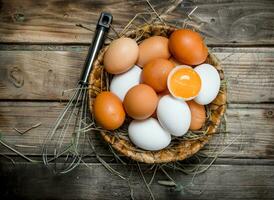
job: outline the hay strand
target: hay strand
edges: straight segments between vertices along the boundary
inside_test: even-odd
[[[24,131],[21,131],[14,127],[13,129],[20,134],[23,135],[31,130],[36,128],[40,126],[42,123],[40,122],[32,126]]]
[[[37,163],[41,161],[37,161],[29,158],[17,150],[13,148],[5,141],[4,140],[2,137],[2,135],[0,132],[0,144],[2,144],[2,145],[10,150],[23,158],[28,161],[33,163]]]
[[[155,200],[155,198],[153,192],[151,190],[150,186],[147,182],[142,170],[138,161],[137,164],[139,171],[144,183],[145,183],[145,185],[149,193],[151,198],[153,199],[151,200]]]
[[[149,6],[153,11],[161,22],[165,25],[167,24],[165,22],[158,13],[157,11],[156,13],[156,11],[152,5],[149,0],[146,0],[146,1]]]

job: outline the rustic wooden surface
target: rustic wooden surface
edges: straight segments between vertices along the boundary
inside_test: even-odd
[[[206,0],[171,0],[165,1],[151,0],[152,4],[165,20],[181,25],[190,11],[198,5],[189,22],[200,29],[212,51],[221,61],[227,79],[229,102],[225,120],[219,132],[210,143],[200,152],[212,159],[216,153],[216,148],[220,150],[226,148],[209,170],[195,178],[193,185],[189,185],[193,176],[170,170],[171,176],[187,187],[178,193],[170,188],[159,185],[156,181],[168,178],[160,171],[151,186],[156,199],[273,199],[274,195],[274,41],[274,0],[259,1],[251,0],[228,1]],[[4,140],[21,152],[33,159],[41,160],[41,146],[44,136],[64,105],[60,100],[67,100],[68,96],[62,96],[62,91],[73,87],[77,81],[93,33],[75,25],[81,24],[93,29],[99,14],[102,10],[111,12],[114,16],[114,27],[120,31],[137,12],[151,12],[144,0],[132,1],[115,0],[107,1],[90,1],[86,0],[76,1],[54,0],[46,1],[24,0],[0,0],[0,131]],[[83,164],[70,174],[55,177],[41,164],[30,163],[0,144],[0,199],[130,199],[130,193],[127,182],[108,172],[97,160],[95,156],[91,156],[87,159],[88,167]],[[136,168],[115,163],[108,148],[95,133],[91,133],[98,153],[114,168],[123,172],[132,170],[132,184],[135,199],[148,199],[149,195]],[[41,125],[22,136],[13,129],[25,130],[41,121]],[[149,171],[146,176],[153,175]]]

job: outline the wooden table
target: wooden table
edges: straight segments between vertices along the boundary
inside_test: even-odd
[[[274,28],[274,0],[240,0],[236,1],[221,0],[195,0],[191,1],[173,0],[164,1],[150,0],[155,10],[162,14],[162,19],[181,25],[189,12],[198,5],[189,22],[200,29],[210,49],[221,61],[227,79],[229,103],[226,115],[226,132],[222,131],[201,151],[212,159],[212,146],[217,145],[224,151],[209,169],[204,173],[196,176],[191,191],[185,189],[177,193],[170,188],[159,185],[156,180],[167,180],[163,173],[158,173],[151,186],[156,199],[274,199]],[[41,160],[41,144],[51,125],[63,107],[60,99],[67,100],[67,96],[62,96],[62,90],[73,88],[79,76],[93,33],[75,25],[81,24],[94,30],[98,16],[101,11],[111,12],[114,17],[114,26],[119,32],[137,12],[152,12],[144,0],[130,1],[117,0],[101,1],[82,0],[78,1],[52,0],[46,1],[24,0],[1,0],[0,6],[0,128],[3,139],[16,149],[32,159]],[[89,157],[89,167],[83,164],[69,174],[58,176],[51,174],[43,165],[29,162],[0,144],[0,174],[1,186],[0,199],[22,198],[27,199],[130,199],[130,193],[127,182],[110,173],[93,157]],[[132,173],[132,184],[135,199],[148,199],[149,195],[136,168]],[[128,170],[123,166],[112,161],[112,155],[99,137],[95,135],[96,147],[101,156],[115,169],[122,171]],[[170,170],[169,172],[174,179],[183,184],[188,184],[193,176]],[[22,135],[13,129],[24,130],[38,123],[42,124]]]

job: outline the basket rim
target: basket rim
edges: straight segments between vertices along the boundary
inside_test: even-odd
[[[133,148],[131,148],[136,146],[134,144],[123,139],[117,137],[113,134],[109,134],[108,131],[99,131],[104,140],[120,153],[136,161],[152,164],[153,163],[164,163],[176,161],[183,160],[191,156],[200,150],[209,140],[217,130],[226,109],[226,95],[227,97],[226,87],[224,87],[222,91],[220,90],[216,98],[213,103],[211,103],[214,108],[214,112],[210,114],[213,120],[214,120],[214,124],[210,127],[207,133],[201,138],[194,140],[183,140],[174,148],[167,148],[157,151],[148,151],[140,152]],[[129,31],[124,36],[133,38],[132,37],[138,33],[138,31],[145,31],[158,30],[170,31],[172,32],[177,29],[176,27],[167,25],[162,25],[159,24],[155,25],[146,25],[138,29],[133,30]],[[90,75],[89,80],[90,85],[95,85],[95,76],[98,70],[104,72],[102,62],[104,54],[109,46],[107,44],[100,52],[94,64],[93,69]],[[213,63],[212,65],[215,67],[220,75],[221,79],[224,79],[224,73],[221,67],[220,62],[216,56],[209,51],[207,60]],[[97,95],[92,94],[95,90],[91,89],[89,91],[89,97]],[[92,113],[92,100],[90,100],[89,103],[90,112]]]

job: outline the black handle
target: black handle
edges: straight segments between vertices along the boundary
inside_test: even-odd
[[[112,15],[108,13],[102,12],[97,24],[96,29],[96,31],[93,40],[89,49],[87,57],[85,63],[84,68],[82,72],[81,77],[79,82],[83,85],[87,85],[88,83],[88,78],[90,73],[92,69],[92,66],[98,53],[102,46],[105,38],[105,36],[109,29],[113,19]]]

